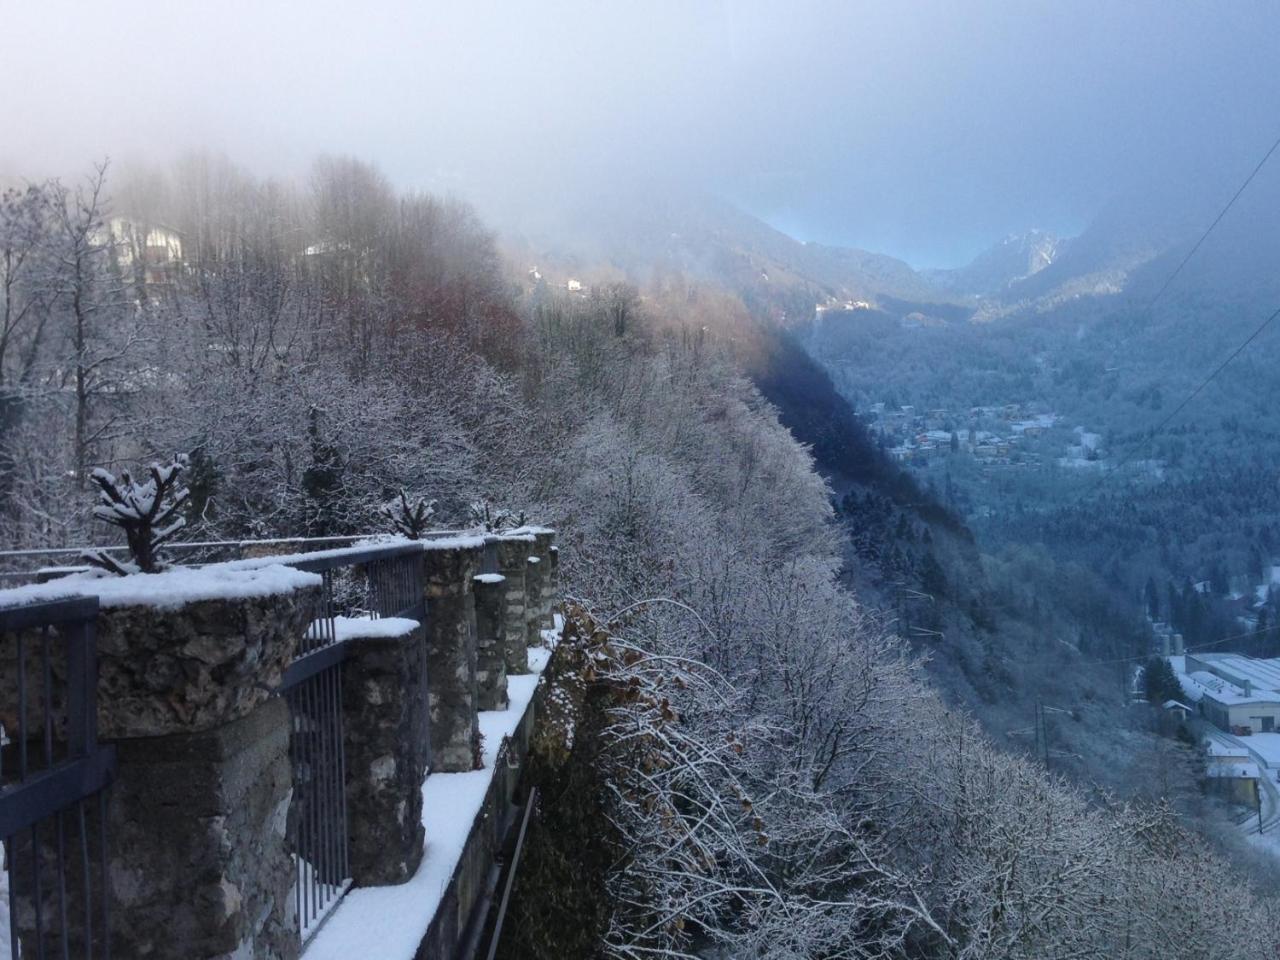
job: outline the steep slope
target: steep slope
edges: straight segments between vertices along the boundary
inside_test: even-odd
[[[716,282],[762,308],[770,318],[786,324],[807,322],[815,305],[827,301],[875,301],[882,297],[926,303],[954,299],[899,259],[867,251],[800,242],[715,196],[688,192],[668,185],[652,185],[629,193],[622,191],[504,222],[510,251],[562,272],[614,271],[641,280],[669,271]]]

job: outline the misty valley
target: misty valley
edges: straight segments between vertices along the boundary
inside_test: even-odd
[[[48,3],[0,5],[0,34],[19,39],[0,64],[0,359],[0,957],[216,960],[1248,960],[1280,959],[1280,146],[1268,5],[865,3],[483,5],[279,3],[200,10]]]

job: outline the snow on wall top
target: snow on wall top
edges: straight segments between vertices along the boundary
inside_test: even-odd
[[[424,550],[469,549],[483,547],[485,543],[485,537],[481,535],[457,535],[420,541]]]
[[[176,609],[190,603],[211,600],[229,600],[269,596],[322,585],[321,576],[275,563],[254,569],[236,569],[223,564],[200,568],[176,568],[156,574],[136,574],[122,577],[87,573],[0,591],[0,608],[78,597],[97,597],[102,607],[149,606],[165,609]]]
[[[488,584],[495,584],[504,582],[506,578],[502,574],[489,573],[476,575],[473,579],[480,582]]]
[[[389,638],[397,638],[407,635],[417,629],[420,625],[418,621],[413,619],[392,617],[373,619],[365,617],[355,618],[340,616],[334,618],[333,623],[337,642],[350,639]]]
[[[290,565],[306,561],[339,558],[367,553],[370,549],[415,545],[419,543],[403,537],[388,537],[384,539],[372,539],[355,543],[351,545],[323,550],[242,559],[211,565],[236,570],[251,570],[279,564]]]
[[[556,531],[552,528],[534,525],[528,525],[511,530],[506,536],[532,535],[539,535],[554,534]]]

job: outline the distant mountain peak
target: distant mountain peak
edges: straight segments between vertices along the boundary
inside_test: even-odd
[[[1011,234],[974,258],[972,262],[962,268],[923,271],[922,275],[943,291],[971,296],[983,296],[996,294],[1013,284],[1037,273],[1053,263],[1064,245],[1064,240],[1049,232],[1036,228],[1024,232]]]

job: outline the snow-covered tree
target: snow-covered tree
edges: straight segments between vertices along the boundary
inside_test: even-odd
[[[435,501],[430,501],[424,498],[415,498],[411,500],[402,487],[396,500],[383,505],[382,512],[397,533],[411,540],[418,540],[427,529],[435,512]]]
[[[92,472],[92,480],[97,487],[99,503],[93,509],[94,518],[123,530],[131,558],[128,562],[120,562],[103,550],[88,551],[83,556],[89,563],[116,574],[157,573],[167,565],[159,548],[186,526],[186,519],[179,512],[190,496],[188,489],[181,485],[180,478],[186,466],[186,456],[178,456],[167,464],[151,463],[145,479],[135,480],[127,470],[118,478],[105,469],[97,468]]]

